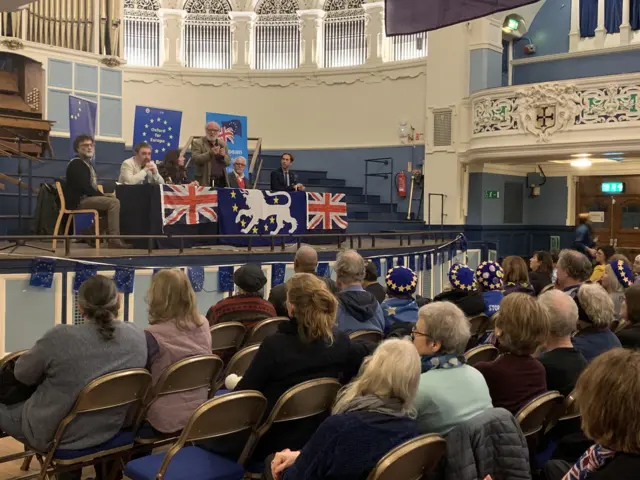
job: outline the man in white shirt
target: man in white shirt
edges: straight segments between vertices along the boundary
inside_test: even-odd
[[[134,156],[124,161],[121,167],[120,174],[118,182],[123,184],[134,185],[143,183],[156,184],[165,184],[164,180],[158,171],[156,164],[151,161],[151,147],[147,142],[142,142],[134,145]]]

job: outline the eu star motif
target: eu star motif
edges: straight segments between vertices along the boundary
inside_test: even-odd
[[[235,199],[236,197],[236,193],[235,191],[231,191],[230,196]]]
[[[395,315],[396,313],[397,307],[388,307],[387,306],[386,311],[387,316]]]
[[[232,207],[233,212],[237,212],[238,211],[238,207],[237,204],[234,204]]]
[[[255,235],[256,234],[258,233],[258,229],[257,227],[253,227],[252,231]]]

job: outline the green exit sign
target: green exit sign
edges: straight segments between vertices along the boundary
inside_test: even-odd
[[[499,199],[499,191],[495,190],[486,190],[484,193],[484,198],[487,199]]]
[[[614,194],[619,193],[623,193],[624,191],[624,183],[622,182],[604,182],[602,183],[601,184],[601,192],[606,193],[610,193]]]

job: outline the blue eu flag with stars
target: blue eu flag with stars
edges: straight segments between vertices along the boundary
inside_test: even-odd
[[[150,144],[152,148],[152,159],[157,160],[162,160],[168,151],[179,148],[179,141],[181,124],[182,112],[178,111],[141,106],[136,106],[134,124],[133,145],[142,142],[146,142]]]
[[[247,235],[255,235],[260,234],[266,236],[261,239],[254,238],[251,245],[270,245],[271,241],[270,236],[278,234],[289,235],[302,234],[306,232],[306,192],[273,192],[257,190],[227,189],[218,189],[218,201],[220,234]],[[235,239],[228,242],[237,245],[247,245],[248,240],[240,239]],[[289,238],[287,242],[295,242],[295,238]],[[281,239],[277,239],[275,243],[280,244]]]
[[[95,102],[71,95],[69,95],[69,109],[70,149],[71,157],[75,157],[76,154],[73,147],[73,142],[78,135],[85,134],[95,138],[95,131],[97,111],[97,105]]]

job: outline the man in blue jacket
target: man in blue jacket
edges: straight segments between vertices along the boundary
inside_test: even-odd
[[[365,261],[354,249],[338,253],[335,265],[338,286],[340,290],[337,296],[339,302],[336,320],[337,328],[342,331],[349,332],[364,330],[375,330],[383,333],[385,323],[383,312],[376,298],[362,287],[365,274]]]
[[[381,305],[385,318],[385,330],[387,333],[396,322],[413,325],[417,322],[419,306],[413,296],[416,290],[418,278],[416,274],[410,269],[403,266],[397,266],[388,270],[386,277],[386,282],[388,298]]]

